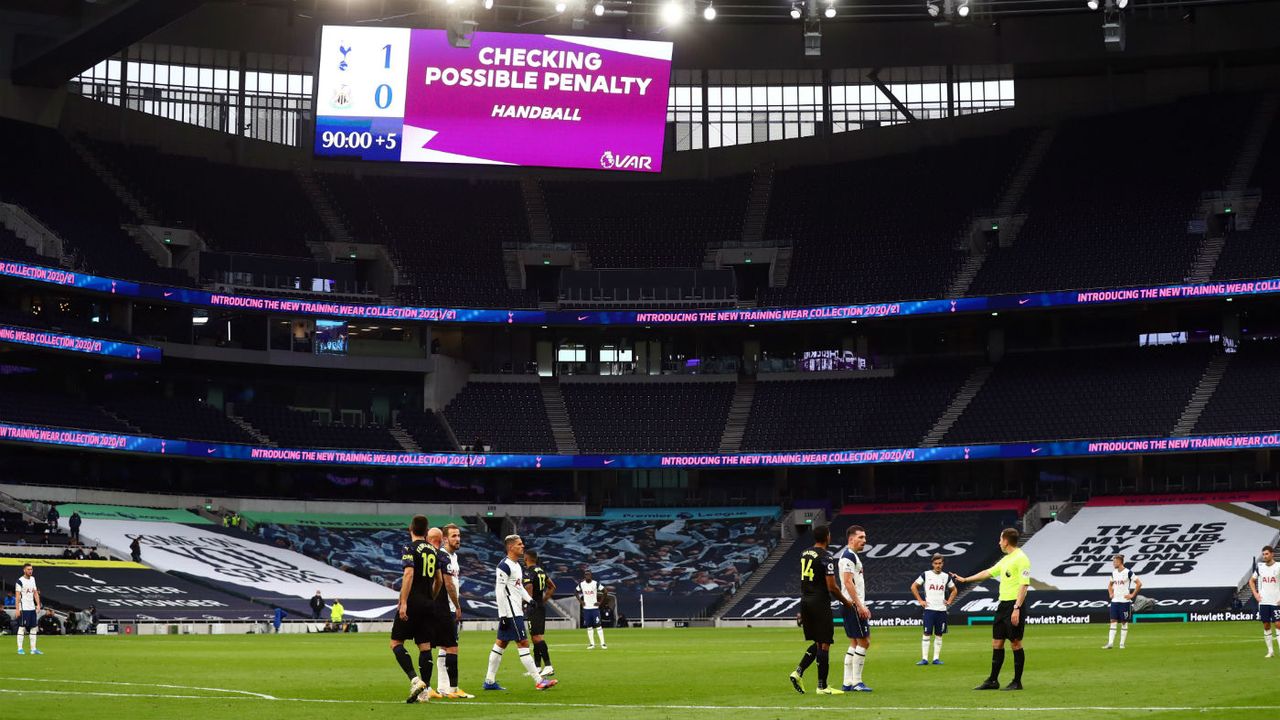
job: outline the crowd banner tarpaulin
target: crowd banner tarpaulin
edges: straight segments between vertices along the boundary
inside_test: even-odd
[[[317,300],[220,293],[185,287],[172,287],[90,275],[64,269],[0,260],[0,277],[163,303],[311,317],[377,319],[437,323],[582,326],[612,325],[738,325],[830,321],[1002,311],[1021,311],[1046,308],[1204,299],[1234,296],[1280,294],[1280,278],[1227,282],[1123,288],[1111,290],[1066,291],[959,298],[954,300],[915,300],[870,304],[802,307],[672,311],[635,310],[627,311],[555,311],[520,309],[486,309],[352,304]]]
[[[254,541],[251,537],[214,532],[197,527],[172,523],[85,519],[81,533],[127,556],[129,546],[136,537],[140,541],[143,562],[162,571],[180,573],[242,597],[307,599],[319,589],[326,598],[359,601],[378,601],[364,604],[377,611],[375,617],[394,609],[399,595],[394,591],[291,550]]]
[[[1024,549],[1031,561],[1033,580],[1047,588],[1061,590],[1090,590],[1104,586],[1111,572],[1113,555],[1124,554],[1127,566],[1144,582],[1144,592],[1166,588],[1239,587],[1247,578],[1253,562],[1263,546],[1275,544],[1278,529],[1263,522],[1266,516],[1241,510],[1233,505],[1181,504],[1138,506],[1086,506],[1066,523],[1048,523],[1028,541]]]
[[[727,519],[773,517],[780,515],[780,508],[773,506],[753,507],[684,508],[605,508],[600,515],[600,519],[625,520],[663,520],[694,519]]]
[[[410,516],[394,515],[350,514],[270,511],[242,511],[241,515],[251,527],[260,524],[269,524],[287,526],[323,527],[333,529],[408,529]],[[432,515],[428,517],[431,525],[438,527],[451,523],[461,526],[467,525],[464,518],[454,516]]]
[[[1112,496],[1094,496],[1085,504],[1089,507],[1120,506],[1141,506],[1187,504],[1211,504],[1245,502],[1280,502],[1280,490],[1243,490],[1241,491],[1227,491],[1177,494],[1143,494]]]
[[[212,524],[210,520],[186,510],[171,508],[149,508],[113,505],[73,503],[57,505],[60,518],[60,524],[65,528],[72,513],[79,513],[83,520],[120,520],[193,524]]]
[[[285,448],[170,439],[76,429],[0,422],[0,442],[20,443],[190,458],[324,466],[367,466],[448,469],[565,469],[584,470],[694,467],[739,468],[870,465],[930,462],[957,462],[1065,457],[1229,451],[1280,448],[1280,433],[1121,440],[1080,440],[917,448],[804,451],[691,455],[681,454],[582,455],[427,452],[318,448]]]
[[[121,341],[95,338],[37,329],[5,325],[0,325],[0,342],[65,352],[70,352],[154,363],[161,362],[162,352],[160,348]]]
[[[271,617],[272,609],[267,605],[253,602],[131,562],[0,558],[0,567],[15,580],[22,563],[32,562],[42,596],[49,603],[80,610],[94,606],[101,618],[120,620],[201,620],[216,621],[261,620]]]
[[[1021,515],[1025,512],[1028,502],[1024,499],[997,499],[995,500],[983,500],[924,502],[857,503],[844,505],[840,511],[841,515],[894,514],[927,513],[978,512],[1009,510]]]

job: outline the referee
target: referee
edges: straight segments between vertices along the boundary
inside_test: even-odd
[[[999,546],[1004,556],[996,565],[973,576],[965,577],[952,573],[953,578],[960,583],[978,582],[990,578],[997,578],[999,582],[999,604],[994,620],[992,632],[992,666],[990,676],[974,690],[1000,690],[999,675],[1005,657],[1004,643],[1007,639],[1011,642],[1014,658],[1014,678],[1003,690],[1022,690],[1022,678],[1025,656],[1022,643],[1025,627],[1023,608],[1030,581],[1030,560],[1018,546],[1020,535],[1016,529],[1006,528],[1000,533]]]

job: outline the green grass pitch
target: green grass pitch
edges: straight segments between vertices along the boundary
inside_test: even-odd
[[[280,720],[344,717],[556,718],[791,719],[803,717],[946,718],[1233,718],[1261,720],[1280,717],[1280,658],[1265,660],[1259,623],[1135,625],[1126,650],[1103,651],[1107,626],[1033,626],[1028,629],[1026,690],[1019,692],[973,692],[990,668],[989,627],[953,628],[944,645],[944,666],[917,667],[920,633],[912,628],[875,628],[864,679],[876,692],[830,697],[815,695],[816,666],[805,675],[809,694],[796,695],[786,678],[805,648],[799,629],[608,630],[609,650],[587,650],[583,631],[557,631],[547,635],[560,686],[535,692],[513,652],[504,661],[498,679],[509,691],[485,692],[480,689],[492,633],[464,632],[461,642],[460,685],[478,696],[475,700],[403,705],[407,684],[382,634],[40,638],[44,657],[18,656],[13,636],[0,643],[0,703],[9,717],[168,719],[196,720],[247,717]],[[831,679],[841,681],[843,644],[832,651]],[[1007,682],[1013,669],[1010,655],[1001,678]]]

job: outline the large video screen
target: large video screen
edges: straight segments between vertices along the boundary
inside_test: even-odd
[[[580,168],[614,171],[657,172],[661,170],[672,47],[668,42],[565,36],[475,32],[469,48],[452,47],[445,30],[371,27],[329,26],[322,27],[316,106],[315,152],[317,156],[393,162],[418,162]]]

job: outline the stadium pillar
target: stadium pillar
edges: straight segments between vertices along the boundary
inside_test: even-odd
[[[993,363],[1000,361],[1005,353],[1005,336],[1002,328],[990,328],[988,332],[987,348],[988,360]]]
[[[1127,457],[1127,472],[1134,481],[1135,487],[1139,487],[1144,476],[1144,456],[1140,455],[1135,455]]]
[[[1237,313],[1229,312],[1223,314],[1222,325],[1222,334],[1224,338],[1237,342],[1240,340],[1240,318]]]

